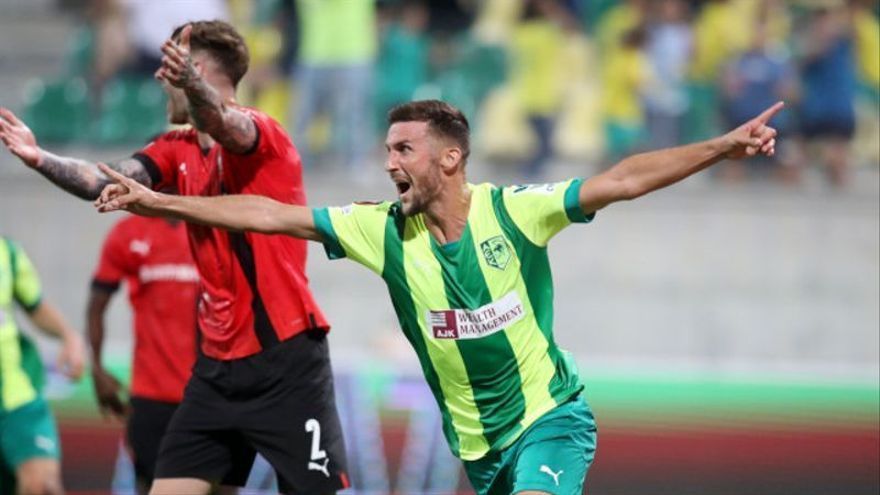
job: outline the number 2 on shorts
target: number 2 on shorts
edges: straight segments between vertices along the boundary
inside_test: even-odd
[[[312,438],[310,460],[315,461],[321,460],[327,457],[326,451],[320,448],[320,443],[321,431],[320,424],[316,419],[310,418],[305,422],[305,430],[308,432],[313,433]]]
[[[329,462],[326,451],[320,448],[320,441],[321,431],[320,424],[315,418],[311,418],[306,421],[305,426],[306,432],[312,433],[310,460],[308,464],[308,470],[313,470],[322,472],[325,476],[329,478],[329,472],[327,467]],[[324,459],[323,463],[316,462]]]

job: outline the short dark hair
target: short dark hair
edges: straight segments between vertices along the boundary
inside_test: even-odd
[[[440,136],[452,139],[459,145],[462,151],[462,163],[466,162],[470,152],[469,144],[470,132],[468,120],[460,110],[445,102],[437,100],[423,100],[405,103],[395,107],[388,113],[388,125],[403,122],[427,122],[430,130]]]
[[[177,27],[172,34],[172,39],[178,40],[183,28],[187,25],[191,25],[192,29],[190,37],[190,43],[192,51],[201,50],[207,51],[218,63],[220,70],[224,71],[235,87],[246,73],[249,65],[249,54],[248,49],[241,35],[229,23],[219,20],[190,22]]]

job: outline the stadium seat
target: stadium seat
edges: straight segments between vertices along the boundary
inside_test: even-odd
[[[59,143],[68,142],[82,138],[86,135],[89,121],[89,113],[88,94],[86,82],[81,78],[74,78],[66,80],[50,81],[35,79],[27,83],[25,89],[23,119],[29,125],[40,142]]]
[[[94,54],[94,33],[90,27],[83,27],[76,32],[72,37],[65,56],[65,60],[66,68],[65,73],[70,77],[87,77],[92,65]]]
[[[92,140],[102,144],[134,144],[141,143],[164,130],[166,126],[165,105],[165,96],[160,86],[150,79],[119,78],[110,83],[104,91],[101,112],[92,130]]]
[[[500,45],[492,45],[481,43],[469,37],[461,38],[458,48],[458,55],[454,64],[452,70],[459,72],[466,78],[473,91],[477,102],[482,101],[492,89],[503,83],[507,78],[507,62],[505,49]]]

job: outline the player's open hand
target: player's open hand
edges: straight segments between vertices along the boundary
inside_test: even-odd
[[[160,48],[163,54],[162,64],[154,75],[158,80],[167,82],[173,86],[185,89],[197,81],[201,76],[192,59],[190,45],[190,40],[192,25],[188,24],[182,29],[177,42],[172,39],[166,40]]]
[[[98,211],[102,213],[120,210],[125,210],[137,214],[149,216],[151,212],[151,207],[156,204],[159,195],[138,182],[115,171],[103,163],[99,163],[97,167],[114,183],[106,185],[94,203]]]
[[[121,420],[125,418],[128,413],[128,409],[121,397],[123,386],[116,378],[99,365],[94,365],[92,371],[92,376],[95,394],[101,414],[106,418],[114,417]]]
[[[37,145],[35,137],[31,130],[9,110],[5,108],[0,108],[0,139],[10,152],[31,168],[38,166],[40,158],[40,149]]]
[[[728,159],[740,159],[759,155],[770,156],[775,155],[775,148],[777,131],[767,124],[784,107],[784,103],[780,101],[770,107],[758,116],[725,135],[726,145],[730,148],[726,155]]]

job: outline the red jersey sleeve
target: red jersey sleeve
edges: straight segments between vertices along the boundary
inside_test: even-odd
[[[280,124],[266,114],[250,108],[242,108],[240,109],[250,116],[256,127],[256,140],[251,149],[242,154],[243,155],[258,157],[275,157],[282,156],[287,152],[287,148],[290,144],[286,133]]]
[[[152,189],[159,190],[171,186],[177,186],[177,176],[176,143],[187,138],[187,131],[171,131],[158,137],[132,156],[144,166],[152,181]]]
[[[132,255],[132,251],[129,245],[125,220],[116,224],[105,239],[97,266],[92,278],[92,287],[112,292],[118,288],[122,280],[137,270],[136,260]]]

